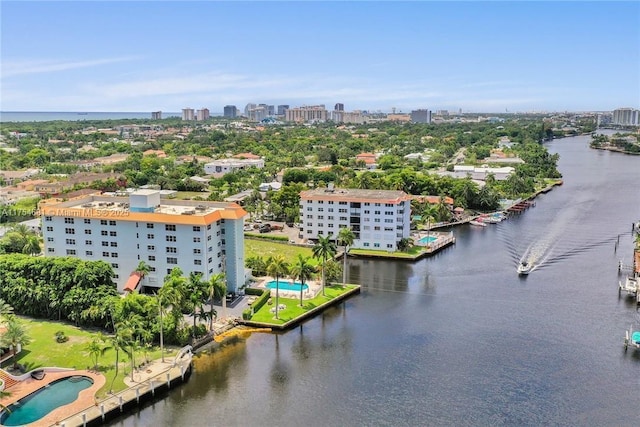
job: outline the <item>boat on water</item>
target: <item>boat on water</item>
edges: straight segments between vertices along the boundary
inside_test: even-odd
[[[485,227],[488,225],[484,222],[479,220],[473,220],[469,221],[469,224],[477,226]]]
[[[532,265],[524,261],[523,261],[518,265],[517,270],[518,274],[521,275],[528,275],[532,268]]]
[[[635,349],[640,349],[640,331],[636,330],[636,331],[633,330],[633,326],[630,326],[629,330],[625,332],[624,347],[626,353],[629,346]]]

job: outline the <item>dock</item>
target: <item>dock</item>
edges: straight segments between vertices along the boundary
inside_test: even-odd
[[[158,373],[154,371],[146,376],[147,372],[138,373],[137,382],[135,374],[131,386],[120,392],[111,395],[101,400],[96,400],[95,404],[56,422],[56,425],[69,427],[80,426],[97,426],[117,417],[146,401],[167,393],[171,389],[188,380],[192,372],[192,346],[187,346],[179,350],[173,361],[167,363],[166,367],[162,366]]]

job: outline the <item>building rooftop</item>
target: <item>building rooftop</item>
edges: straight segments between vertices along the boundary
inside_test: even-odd
[[[351,189],[335,188],[336,189],[320,188],[301,192],[300,199],[317,200],[357,201],[367,201],[395,203],[406,200],[410,200],[410,197],[404,191],[390,190]]]

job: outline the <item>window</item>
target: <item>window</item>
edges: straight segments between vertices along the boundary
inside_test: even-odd
[[[222,239],[221,243],[224,245],[226,244],[225,239]]]
[[[365,247],[369,247],[371,245],[367,242],[366,242],[362,245]]]
[[[47,240],[47,242],[54,242],[54,241],[53,237],[48,237]]]
[[[166,241],[169,242],[176,242],[176,236],[171,235],[167,235],[166,237]]]
[[[208,225],[207,226],[207,230],[211,230],[211,224],[210,224]]]
[[[148,251],[155,251],[155,246],[151,245],[148,245],[147,248]]]
[[[156,259],[156,257],[152,255],[149,255],[148,258],[149,261],[155,261]]]
[[[88,256],[92,256],[93,254],[93,252],[91,251],[85,251],[85,255]]]
[[[199,237],[194,237],[193,240],[194,243],[199,243],[201,242],[201,238]]]
[[[117,232],[115,231],[111,231],[110,230],[109,235],[113,237],[117,236]]]
[[[386,232],[391,232],[393,231],[393,227],[385,227],[384,230]]]
[[[208,263],[211,263],[212,261],[212,257],[209,257],[208,259]]]
[[[374,222],[379,223],[380,222],[380,218],[376,218],[375,217]]]
[[[117,247],[118,245],[118,243],[116,242],[110,242],[110,246],[113,247]]]
[[[324,202],[321,200],[316,203],[320,204],[323,204]]]
[[[370,206],[370,203],[369,202],[365,202],[364,205],[365,206]]]
[[[334,220],[334,216],[328,216],[328,220]]]
[[[201,265],[202,263],[202,261],[198,259],[197,259],[195,260],[194,261],[194,265]]]
[[[317,208],[318,212],[323,212],[323,208],[318,208],[318,210]]]
[[[75,229],[71,228],[65,228],[65,234],[75,234]]]
[[[85,243],[85,245],[92,245],[92,241],[90,240],[86,240]]]
[[[323,215],[319,215],[317,219],[321,220],[325,218],[324,217]]]
[[[112,268],[119,268],[119,264],[115,263],[111,263]]]
[[[195,232],[199,232],[201,231],[201,227],[199,226],[193,226],[193,231]]]
[[[53,231],[53,227],[49,226],[48,227],[47,225],[46,230],[50,232]]]
[[[324,227],[324,224],[322,223],[318,223],[318,227]]]
[[[147,223],[146,226],[146,228],[151,229],[155,228],[154,227],[154,224],[152,223]]]
[[[113,278],[115,279],[119,279],[119,275],[118,274],[114,274]]]
[[[118,253],[111,253],[111,257],[117,258],[118,257]]]
[[[377,210],[375,211],[374,212],[375,215],[380,215],[381,211]]]
[[[363,230],[367,231],[370,230],[370,226],[363,226]]]
[[[56,250],[53,248],[47,248],[47,251],[50,253],[52,253]]]
[[[394,205],[389,203],[385,203],[385,207],[393,207]]]
[[[92,230],[88,229],[85,229],[84,232],[87,236],[88,235],[92,234]]]
[[[73,245],[75,245],[76,242],[75,239],[66,239],[66,244]]]
[[[166,250],[167,253],[177,253],[177,248],[173,247],[167,247]]]
[[[154,234],[147,234],[147,238],[150,239],[154,239]]]
[[[376,208],[377,207],[381,206],[381,204],[379,203],[375,203]]]
[[[334,203],[334,201],[328,201],[329,206],[330,205],[333,205]]]
[[[156,268],[152,266],[149,267],[150,272],[155,272],[156,270]]]
[[[102,252],[102,256],[105,257],[109,257],[109,252]]]
[[[380,243],[374,243],[374,247],[377,248],[381,247],[380,246]]]
[[[103,247],[107,247],[109,246],[109,242],[105,241],[102,241],[101,244]]]
[[[100,225],[107,225],[107,220],[100,220]]]
[[[213,248],[214,247],[209,246],[211,247],[208,247],[208,252],[212,252]]]
[[[76,255],[76,250],[72,249],[67,249],[66,251],[66,255]]]
[[[116,225],[116,221],[114,220],[109,220],[109,224],[110,226],[114,226]]]
[[[380,226],[374,226],[374,231],[379,231],[380,230]]]
[[[307,207],[307,211],[310,212],[314,211],[313,210],[313,208],[311,207]]]
[[[91,220],[89,219],[84,219],[84,224],[91,224]]]
[[[393,223],[393,219],[385,219],[385,223]]]
[[[349,218],[342,216],[338,218],[340,219],[338,220],[343,221],[345,221]]]
[[[50,216],[45,216],[45,221],[49,222],[52,221],[52,217]]]
[[[347,209],[343,208],[341,208],[337,211],[340,213],[347,213]]]
[[[196,254],[201,254],[201,249],[196,249],[198,248],[194,249],[193,248],[193,253]]]
[[[328,208],[328,212],[334,212],[334,208]]]
[[[392,211],[385,211],[385,215],[392,215],[395,213]]]
[[[175,264],[173,265],[177,264],[177,258],[171,257],[167,257],[166,262],[168,264]]]
[[[393,248],[393,246],[394,245],[390,244],[385,245],[388,247],[386,248]]]
[[[212,238],[212,237],[210,234],[208,237],[207,235],[207,239],[209,242]]]
[[[101,233],[102,236],[107,236],[108,234],[109,233],[105,230],[102,230]]]
[[[74,224],[74,218],[71,218],[67,217],[64,219],[64,223],[67,224]]]
[[[347,202],[345,201],[341,201],[340,200],[339,205],[347,205]]]
[[[176,226],[171,224],[166,224],[165,226],[165,230],[168,231],[176,231]]]

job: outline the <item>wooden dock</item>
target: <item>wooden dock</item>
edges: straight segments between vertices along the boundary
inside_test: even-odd
[[[111,395],[102,400],[96,401],[94,406],[89,407],[57,422],[56,425],[69,427],[82,426],[93,426],[102,425],[107,421],[115,418],[149,400],[166,393],[171,389],[188,380],[192,371],[192,357],[191,346],[186,346],[180,350],[168,368],[141,381],[135,385],[117,393]]]

